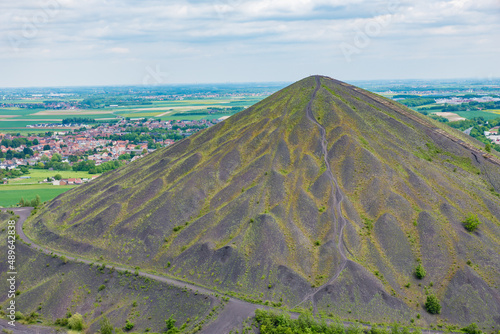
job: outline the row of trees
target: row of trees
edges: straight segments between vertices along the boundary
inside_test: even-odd
[[[271,311],[267,311],[258,309],[255,313],[255,320],[259,329],[261,334],[300,334],[304,333],[311,334],[385,334],[420,334],[423,332],[418,328],[409,328],[395,323],[388,328],[384,326],[381,327],[374,325],[368,330],[364,329],[358,324],[354,324],[346,327],[339,321],[329,324],[324,321],[318,322],[310,315],[300,315],[298,319],[293,321],[288,314],[278,314]],[[464,333],[471,334],[481,334],[483,333],[475,322],[461,329]]]
[[[409,107],[415,107],[430,104],[436,103],[434,98],[424,98],[418,97],[416,98],[406,98],[404,99],[399,101],[399,103],[403,104]]]
[[[23,151],[18,152],[10,150],[10,149],[5,152],[0,151],[0,158],[4,158],[5,159],[10,160],[14,158],[23,159],[27,157],[33,156],[34,153],[33,150],[28,147],[24,147]]]
[[[62,124],[76,124],[91,123],[95,123],[97,122],[96,119],[88,117],[70,117],[72,118],[67,118],[63,119]]]
[[[38,139],[35,138],[33,141],[30,141],[26,138],[21,138],[15,138],[11,140],[4,137],[0,143],[0,145],[11,148],[15,148],[19,147],[23,145],[29,147],[33,145],[38,145],[39,143]]]
[[[41,200],[39,195],[37,194],[35,198],[31,200],[25,200],[22,196],[19,202],[19,206],[22,207],[32,207],[36,208],[37,207],[41,204]]]

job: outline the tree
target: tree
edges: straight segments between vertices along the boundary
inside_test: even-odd
[[[43,146],[43,151],[51,150],[50,149],[50,145],[47,144]]]
[[[36,207],[40,205],[41,204],[41,200],[39,195],[37,194],[35,198],[36,199],[31,200],[31,205],[32,207]]]
[[[81,314],[77,313],[74,313],[68,320],[68,327],[71,329],[79,331],[83,330],[84,325],[83,322],[83,318]]]
[[[56,174],[54,177],[55,180],[61,180],[62,178],[61,174]]]
[[[32,156],[34,154],[33,150],[29,149],[31,148],[26,147],[23,149],[23,153],[26,155],[28,155]]]
[[[461,223],[463,223],[466,230],[470,232],[474,232],[478,227],[481,223],[476,215],[469,213],[465,220]]]
[[[100,330],[101,334],[112,334],[113,330],[113,327],[111,323],[107,317],[105,316],[101,319],[100,324]]]
[[[68,160],[73,163],[78,161],[79,160],[78,156],[70,155],[72,156],[69,156]]]
[[[415,275],[418,279],[422,279],[426,276],[426,272],[425,269],[421,263],[419,263],[416,268],[415,271]]]
[[[38,139],[35,138],[32,143],[34,145],[38,145],[39,143]]]
[[[485,146],[485,150],[488,152],[491,152],[491,144],[489,143],[488,142]]]
[[[52,156],[51,161],[52,162],[62,162],[62,158],[60,154],[56,153]]]
[[[441,306],[439,301],[437,297],[435,295],[431,294],[432,295],[428,295],[425,303],[425,307],[428,312],[432,314],[439,314],[441,310]]]

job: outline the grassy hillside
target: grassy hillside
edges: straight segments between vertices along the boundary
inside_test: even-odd
[[[488,327],[500,325],[500,205],[500,168],[471,146],[478,144],[466,138],[454,139],[454,130],[427,120],[424,116],[367,92],[325,77],[310,77],[293,84],[250,108],[211,128],[115,171],[104,175],[94,182],[71,190],[52,201],[27,223],[26,233],[34,239],[53,248],[110,261],[149,268],[230,293],[289,307],[311,308],[317,312],[379,322],[397,320],[423,325],[442,323],[467,324],[474,321]],[[431,315],[423,308],[428,295],[436,295],[442,307],[440,315]],[[469,213],[477,214],[482,223],[473,234],[465,230],[462,222]],[[427,274],[423,279],[416,279],[415,269],[420,263]]]

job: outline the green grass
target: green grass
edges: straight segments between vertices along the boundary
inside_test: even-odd
[[[13,179],[9,180],[9,185],[14,184],[38,184],[39,181],[43,181],[47,179],[47,177],[53,177],[57,174],[59,174],[64,178],[90,178],[92,175],[87,172],[83,171],[51,171],[43,169],[42,170],[36,169],[30,169],[30,173],[23,176],[30,176],[30,179]]]
[[[9,129],[22,128],[26,128],[27,125],[33,125],[41,123],[49,123],[45,121],[0,121],[0,129]]]
[[[0,206],[5,207],[15,206],[19,201],[22,198],[31,200],[37,196],[35,195],[39,195],[42,201],[48,201],[54,198],[70,189],[74,188],[76,186],[56,186],[45,184],[41,185],[0,185]]]
[[[474,118],[475,117],[482,117],[486,119],[486,120],[490,119],[494,119],[499,117],[500,115],[491,112],[483,111],[457,111],[455,113],[465,118],[470,119]]]

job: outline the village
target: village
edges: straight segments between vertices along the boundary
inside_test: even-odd
[[[59,130],[49,130],[43,135],[28,135],[0,134],[1,145],[0,150],[0,169],[7,170],[18,168],[45,168],[48,161],[57,162],[63,171],[83,161],[91,161],[95,167],[117,160],[127,163],[133,161],[162,147],[172,145],[176,141],[191,135],[201,129],[209,127],[221,121],[217,120],[167,121],[156,119],[136,119],[132,120],[124,118],[115,123],[71,124],[71,129],[63,131]],[[81,182],[72,180],[75,185]],[[20,142],[25,144],[16,145]]]

